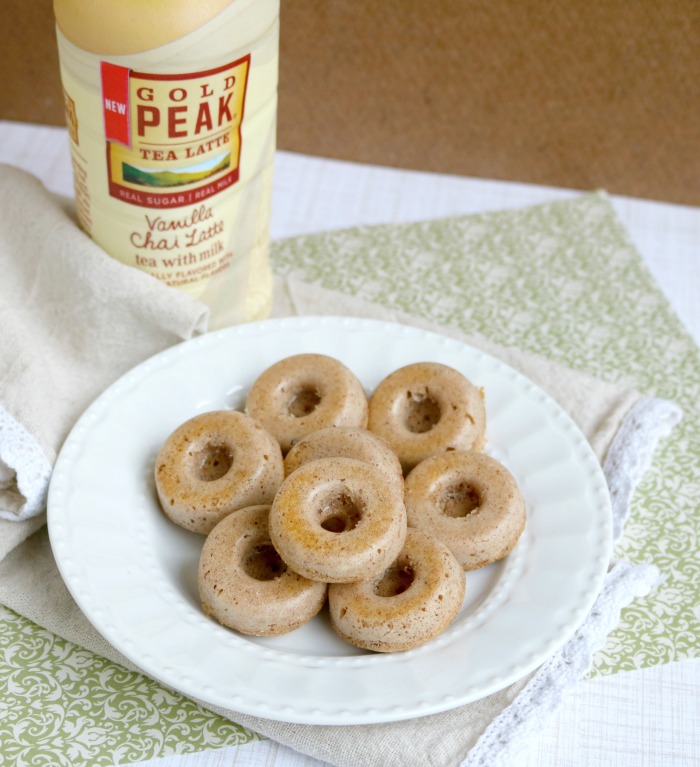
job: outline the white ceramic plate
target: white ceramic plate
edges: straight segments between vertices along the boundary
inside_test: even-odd
[[[301,723],[332,724],[372,723],[410,718],[450,709],[497,691],[537,667],[566,641],[585,618],[601,586],[611,553],[611,517],[609,495],[599,464],[579,429],[552,399],[523,376],[496,359],[446,337],[395,324],[366,320],[327,317],[274,320],[244,325],[197,338],[151,358],[117,381],[89,407],[68,437],[55,466],[49,494],[49,529],[53,550],[63,578],[83,612],[105,638],[145,672],[165,684],[205,702],[252,715]],[[423,647],[403,653],[373,654],[352,648],[334,635],[324,612],[298,631],[272,639],[251,639],[224,628],[202,614],[195,575],[203,537],[184,531],[167,520],[158,507],[152,478],[155,456],[170,431],[200,411],[243,407],[249,385],[270,363],[301,351],[323,353],[339,358],[356,373],[369,392],[386,374],[409,362],[429,360],[452,365],[485,390],[488,419],[488,451],[510,469],[521,486],[528,510],[527,528],[515,550],[502,562],[467,575],[467,594],[461,613],[447,631]]]

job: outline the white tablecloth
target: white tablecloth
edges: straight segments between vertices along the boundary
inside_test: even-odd
[[[582,682],[515,767],[590,767],[689,766],[700,764],[700,710],[696,703],[700,687],[700,660],[686,662]],[[367,166],[278,152],[273,196],[272,237],[277,238],[361,224],[392,223],[524,206],[574,196],[576,191]],[[646,264],[696,343],[700,343],[700,246],[700,209],[621,197],[613,197],[614,206]],[[51,191],[72,196],[72,173],[66,132],[62,129],[0,122],[0,162],[16,165],[38,176]],[[262,743],[141,763],[150,767],[220,767],[226,766],[313,767],[321,763],[270,743]]]

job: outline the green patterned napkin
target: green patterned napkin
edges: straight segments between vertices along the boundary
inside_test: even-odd
[[[662,446],[633,501],[632,515],[617,553],[634,562],[655,562],[667,576],[658,591],[624,611],[622,622],[595,661],[594,675],[692,657],[699,621],[692,608],[699,600],[692,545],[698,533],[693,500],[698,494],[698,411],[700,372],[698,350],[683,331],[647,272],[603,195],[586,195],[576,200],[529,209],[418,224],[364,228],[299,238],[275,244],[272,258],[278,272],[491,339],[499,344],[537,353],[590,374],[678,402],[687,413],[683,423]],[[6,690],[0,703],[0,764],[60,765],[114,764],[244,742],[257,736],[145,678],[55,636],[12,611],[0,612],[0,689]],[[37,588],[42,586],[42,572],[36,567]],[[37,534],[34,548],[41,548],[43,533]]]

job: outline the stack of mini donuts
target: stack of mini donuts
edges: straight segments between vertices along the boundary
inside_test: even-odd
[[[174,523],[206,536],[199,563],[199,589],[203,610],[224,625],[248,635],[271,636],[286,633],[311,620],[327,602],[333,628],[339,636],[355,646],[380,652],[402,651],[422,645],[447,628],[459,612],[465,595],[465,572],[504,558],[519,539],[525,524],[525,505],[515,480],[505,467],[483,452],[487,421],[483,393],[459,372],[441,363],[424,362],[407,365],[385,377],[368,397],[355,374],[337,359],[320,354],[300,354],[283,359],[262,372],[249,391],[244,412],[226,410],[204,413],[184,423],[167,438],[155,462],[155,481],[161,508]]]

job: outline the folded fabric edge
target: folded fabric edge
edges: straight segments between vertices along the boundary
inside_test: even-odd
[[[667,437],[682,418],[682,410],[674,403],[663,399],[651,397],[644,397],[632,407],[623,420],[609,448],[603,464],[603,469],[611,496],[613,516],[613,539],[616,543],[620,538],[629,515],[631,499],[636,487],[649,467],[659,443],[663,438]]]
[[[633,565],[626,561],[620,561],[611,566],[602,589],[588,617],[567,643],[551,658],[543,664],[516,699],[493,720],[461,763],[459,767],[498,767],[509,764],[516,748],[539,731],[546,720],[560,705],[567,690],[579,681],[590,668],[594,653],[604,645],[608,635],[618,624],[621,610],[636,598],[647,594],[659,580],[659,569],[652,565]]]
[[[29,431],[0,404],[0,519],[11,521],[23,521],[41,513],[45,508],[49,482],[52,467],[44,452]]]

